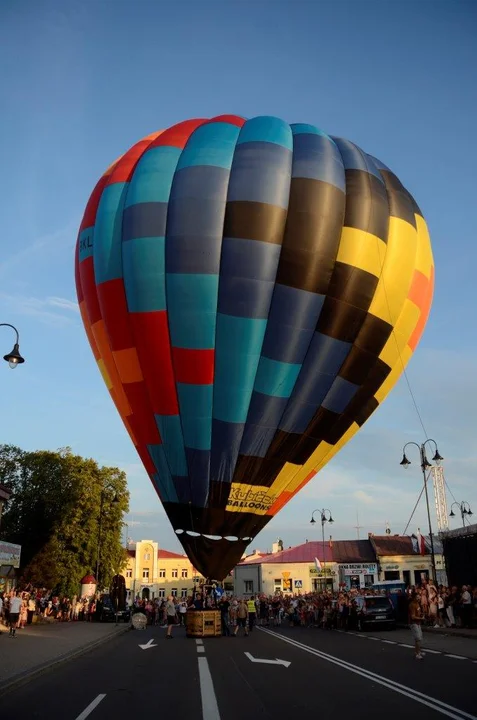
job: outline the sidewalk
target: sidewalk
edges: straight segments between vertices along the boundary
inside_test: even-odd
[[[82,654],[103,643],[116,637],[129,630],[129,624],[100,623],[78,622],[63,623],[59,622],[48,624],[36,624],[17,630],[15,638],[10,638],[8,629],[0,625],[0,694],[44,671],[54,665]]]
[[[436,628],[435,627],[423,626],[423,632],[430,632],[439,635],[447,636],[452,637],[460,637],[473,639],[477,639],[477,629],[473,628],[449,628],[445,627],[441,628],[440,627]]]
[[[422,629],[424,633],[430,633],[442,636],[457,637],[475,639],[477,639],[477,629],[473,628],[471,629],[465,628],[435,627],[422,625]],[[398,627],[403,628],[407,628],[410,626],[405,623],[398,623]]]

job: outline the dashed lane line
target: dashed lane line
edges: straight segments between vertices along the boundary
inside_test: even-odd
[[[197,652],[200,653],[205,653],[205,647],[203,646],[197,646]]]
[[[454,659],[465,660],[469,659],[467,657],[453,654],[447,654],[446,652],[445,656]]]
[[[198,658],[199,677],[202,709],[202,716],[203,720],[220,720],[220,715],[216,696],[212,678],[207,660],[205,657]]]
[[[106,694],[100,694],[77,716],[76,720],[85,720],[90,715],[106,696]]]

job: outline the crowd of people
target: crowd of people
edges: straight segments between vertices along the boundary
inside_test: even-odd
[[[185,625],[187,609],[219,609],[221,613],[223,634],[229,636],[235,636],[241,627],[247,635],[256,624],[265,626],[286,624],[290,626],[300,626],[349,630],[358,628],[359,603],[358,596],[378,594],[378,591],[369,588],[344,590],[338,592],[326,591],[295,595],[279,594],[268,596],[261,594],[242,598],[226,593],[219,598],[211,588],[206,593],[205,588],[188,598],[174,598],[134,599],[131,605],[131,613],[141,612],[147,617],[147,624],[169,628],[166,635],[171,637],[171,625]],[[14,589],[7,593],[0,594],[0,623],[7,627],[11,636],[15,637],[16,631],[32,623],[36,615],[59,622],[97,621],[101,619],[102,597],[61,597],[45,590],[28,587],[23,590]],[[456,587],[435,586],[425,581],[421,586],[408,588],[405,593],[398,593],[395,603],[398,621],[409,622],[409,603],[412,598],[419,606],[421,625],[454,628],[468,628],[477,627],[477,587],[464,586],[460,588]]]

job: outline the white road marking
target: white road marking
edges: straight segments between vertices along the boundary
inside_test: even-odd
[[[154,644],[154,640],[152,639],[151,639],[145,644],[140,644],[139,647],[144,650],[150,649],[157,646],[157,645]]]
[[[377,638],[368,636],[368,638],[367,639],[375,641],[379,641],[381,639]]]
[[[203,640],[201,639],[196,639],[196,645],[203,645]]]
[[[382,640],[383,643],[388,644],[395,645],[398,644],[394,641],[386,640]]]
[[[446,652],[445,656],[450,658],[462,660],[466,660],[467,658],[463,656],[452,654],[447,654]]]
[[[214,688],[212,678],[207,660],[205,657],[198,658],[199,678],[201,695],[202,711],[203,720],[221,720]]]
[[[432,654],[442,654],[442,652],[440,651],[434,650],[427,648],[423,648],[423,651],[426,655],[427,653]]]
[[[245,655],[251,662],[256,663],[275,665],[281,665],[287,668],[291,665],[291,662],[279,659],[266,659],[256,658],[252,656],[250,652],[244,652]]]
[[[197,652],[200,653],[205,653],[205,647],[203,646],[197,646]]]
[[[403,643],[399,643],[400,648],[401,647],[413,649],[415,647],[412,645]]]
[[[100,703],[106,696],[106,694],[100,694],[77,716],[76,720],[85,720],[93,711]]]
[[[381,685],[413,700],[455,720],[461,720],[466,717],[469,720],[477,720],[475,716],[425,694],[358,666],[323,652],[275,632],[267,629],[260,628],[260,630],[282,641],[305,651],[328,662]]]

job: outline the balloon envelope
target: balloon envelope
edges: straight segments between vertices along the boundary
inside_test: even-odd
[[[183,546],[196,568],[208,577],[222,579],[238,561],[252,538],[348,441],[376,409],[401,375],[424,330],[432,299],[434,271],[429,235],[420,209],[393,172],[351,142],[329,136],[310,124],[289,125],[276,117],[191,119],[141,140],[107,170],[90,196],[79,232],[76,256],[76,285],[81,313],[88,338],[106,385]]]

